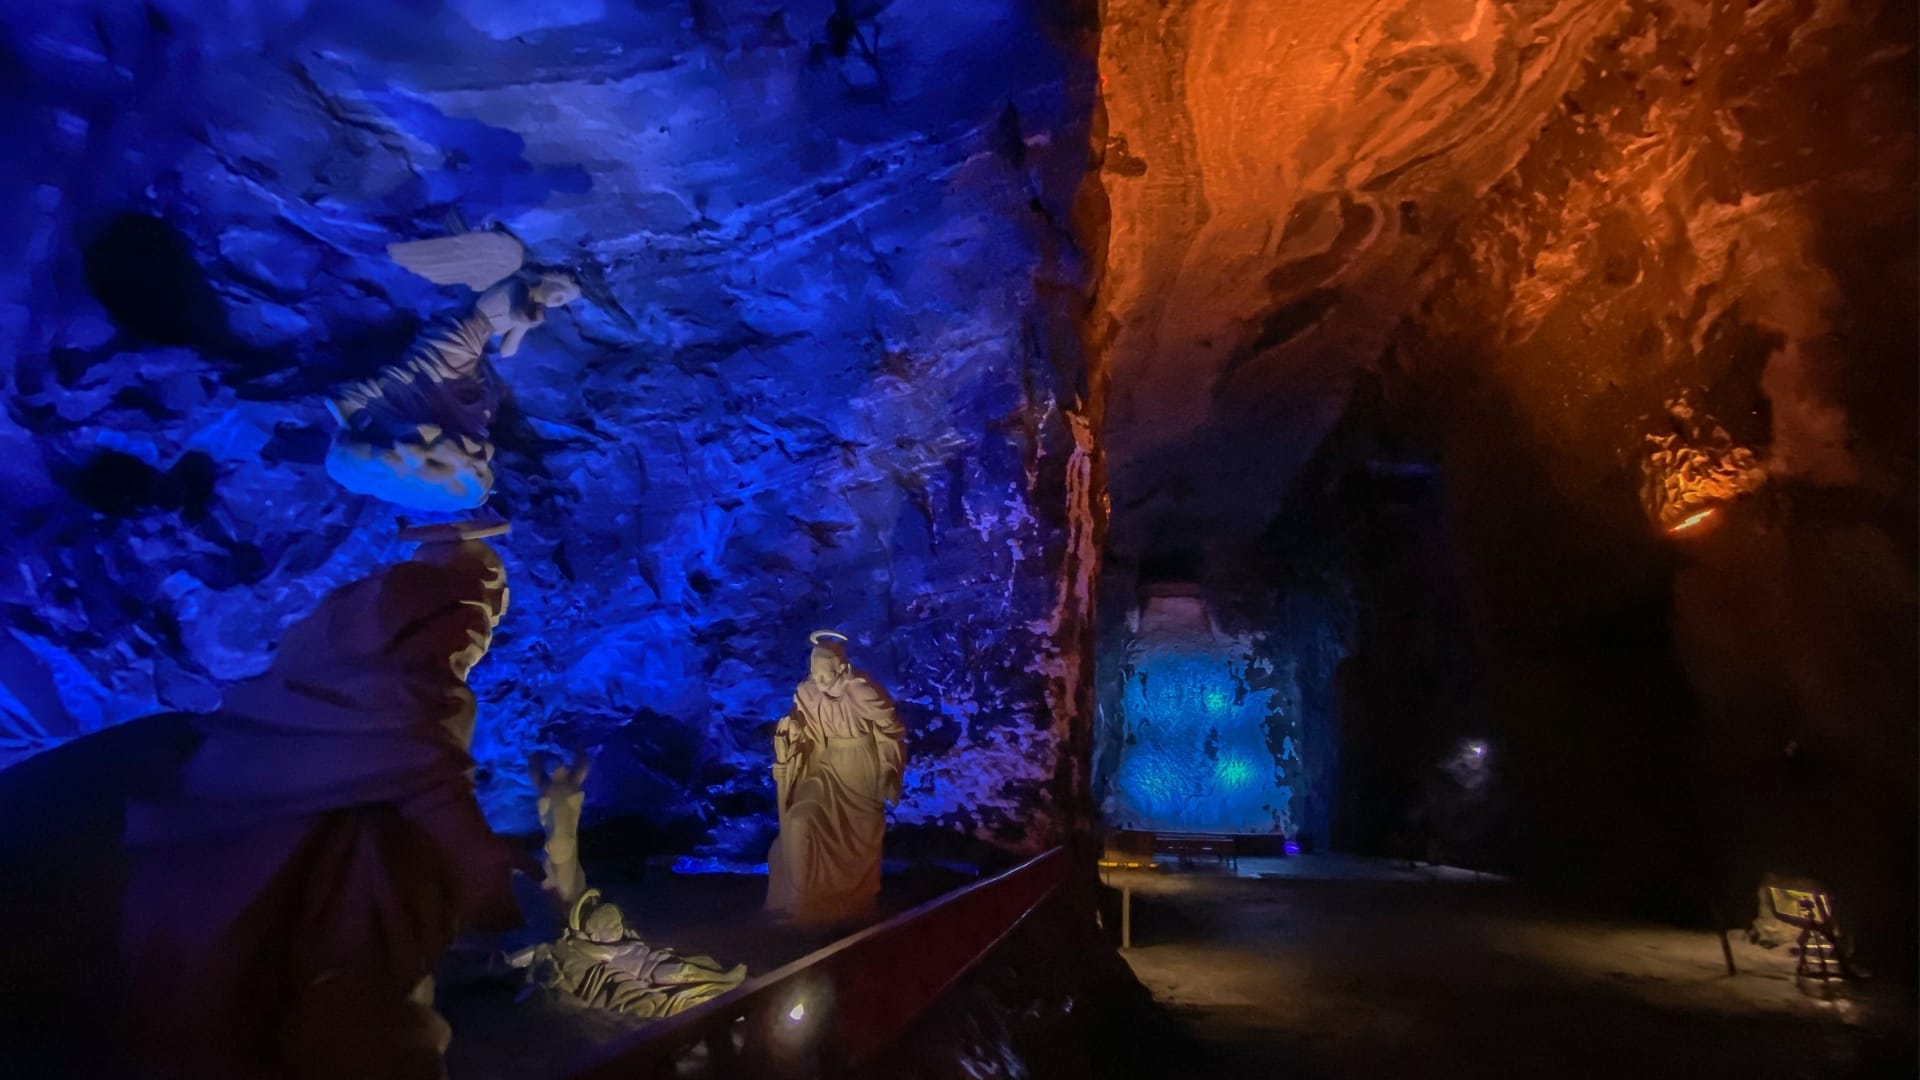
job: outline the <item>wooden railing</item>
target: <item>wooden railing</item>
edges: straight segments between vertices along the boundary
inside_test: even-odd
[[[677,1075],[678,1062],[696,1047],[705,1046],[708,1074],[717,1077],[789,1078],[842,1076],[871,1063],[1067,880],[1072,860],[1065,848],[1055,848],[1017,867],[893,917],[765,975],[751,978],[726,995],[650,1026],[596,1054],[592,1060],[568,1073],[569,1080],[656,1080]]]

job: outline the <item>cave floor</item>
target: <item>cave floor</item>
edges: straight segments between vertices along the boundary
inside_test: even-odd
[[[538,993],[519,999],[521,984],[517,975],[449,980],[444,968],[435,1004],[455,1033],[446,1055],[449,1080],[552,1080],[599,1048],[645,1026],[649,1022],[580,1006]],[[768,881],[763,874],[676,874],[655,868],[637,877],[590,877],[590,883],[620,905],[628,923],[650,944],[669,946],[684,955],[706,954],[726,965],[747,963],[750,975],[763,974],[840,939],[861,926],[800,930],[772,923],[760,915]],[[885,876],[875,921],[909,909],[973,880],[972,876],[934,867],[922,867]],[[496,942],[463,942],[469,969]],[[458,957],[450,967],[462,968]]]
[[[1876,982],[1856,983],[1842,1000],[1820,1000],[1796,988],[1788,949],[1764,950],[1732,933],[1738,976],[1726,977],[1719,939],[1710,933],[1568,915],[1504,882],[1461,871],[1322,856],[1240,860],[1237,873],[1198,867],[1185,872],[1123,873],[1133,889],[1131,968],[1204,1048],[1189,1077],[1864,1077],[1916,1075],[1912,998]]]

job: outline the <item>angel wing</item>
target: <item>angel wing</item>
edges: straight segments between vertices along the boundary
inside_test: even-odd
[[[437,284],[462,284],[481,292],[516,273],[525,265],[525,248],[514,236],[501,230],[483,230],[421,240],[397,242],[388,245],[388,254],[401,266]]]
[[[449,543],[490,538],[508,533],[511,528],[510,522],[501,520],[471,519],[466,521],[403,525],[398,537],[403,541],[422,543]]]

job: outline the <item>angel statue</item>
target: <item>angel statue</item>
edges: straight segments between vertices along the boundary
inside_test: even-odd
[[[570,996],[590,1006],[641,1018],[663,1018],[701,1004],[739,986],[748,975],[744,964],[725,969],[708,956],[680,956],[669,948],[648,946],[627,924],[619,907],[603,900],[598,889],[587,889],[572,905],[564,932],[558,940],[533,946],[507,957],[508,965],[527,970],[529,985]]]
[[[327,472],[349,490],[418,510],[454,511],[478,508],[493,488],[489,426],[501,399],[502,383],[486,357],[490,342],[499,337],[501,357],[515,356],[529,330],[544,323],[548,309],[569,304],[581,296],[580,281],[565,272],[529,268],[523,243],[502,229],[489,229],[388,245],[388,253],[398,264],[436,284],[463,284],[480,294],[465,312],[433,321],[416,339],[401,362],[384,368],[371,379],[343,385],[327,404],[340,426],[326,459]]]
[[[530,756],[529,766],[537,801],[538,816],[545,837],[542,858],[545,874],[543,888],[562,904],[571,905],[586,891],[585,878],[578,851],[578,833],[584,799],[584,787],[592,762],[583,754],[576,754],[569,764],[543,751]]]

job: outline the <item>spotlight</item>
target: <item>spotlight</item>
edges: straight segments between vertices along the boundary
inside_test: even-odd
[[[1694,527],[1702,523],[1714,514],[1715,508],[1710,507],[1695,513],[1668,529],[1669,534],[1676,534]]]
[[[787,1016],[790,1021],[797,1023],[803,1020],[805,1016],[805,1007],[804,1002],[797,1003],[788,1011]]]

